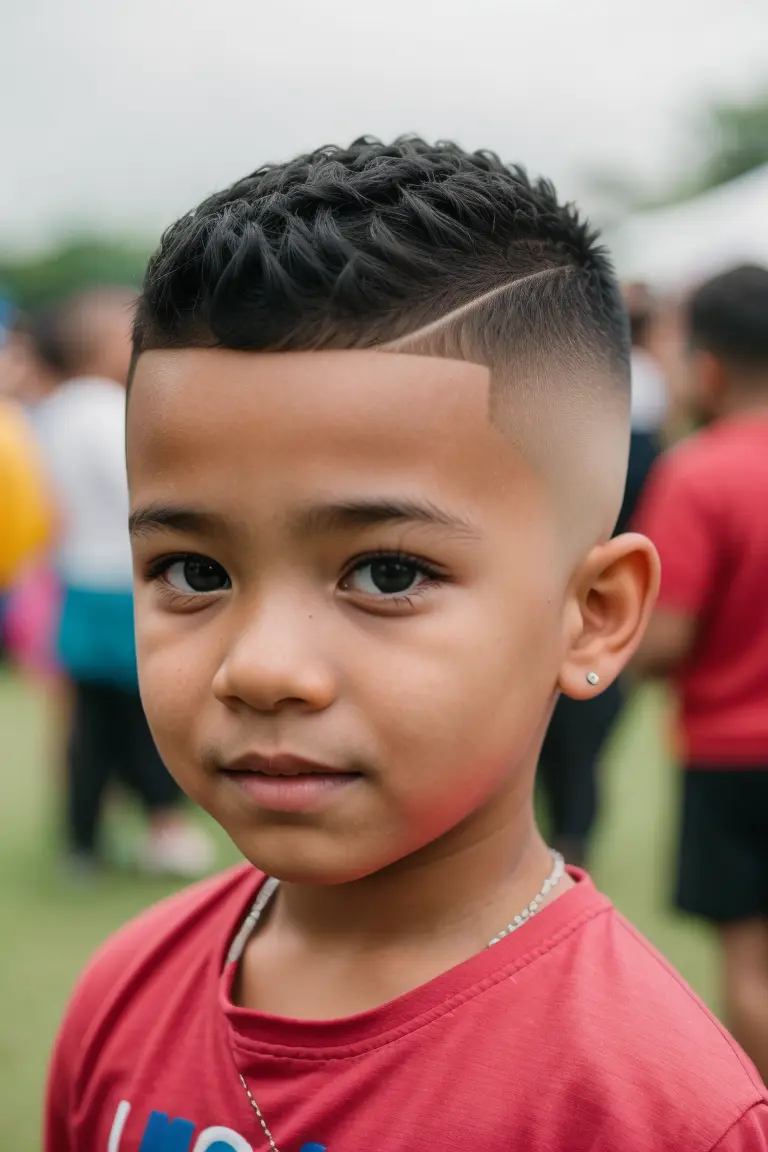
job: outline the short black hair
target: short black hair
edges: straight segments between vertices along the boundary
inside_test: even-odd
[[[560,203],[551,182],[531,179],[521,167],[506,165],[491,151],[467,152],[452,142],[427,143],[418,137],[403,137],[388,145],[365,136],[344,149],[328,146],[284,164],[268,165],[211,197],[167,230],[148,268],[134,324],[134,359],[145,350],[196,347],[270,351],[376,347],[403,338],[455,311],[516,286],[516,331],[511,333],[505,319],[512,309],[505,303],[483,321],[486,344],[510,341],[529,347],[562,345],[566,362],[584,349],[628,386],[628,324],[614,270],[594,231],[572,206]]]
[[[699,287],[692,295],[688,303],[688,321],[689,341],[692,347],[711,352],[736,368],[755,371],[768,369],[768,269],[761,266],[745,264],[734,268],[711,279]]]

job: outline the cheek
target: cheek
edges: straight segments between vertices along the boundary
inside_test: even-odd
[[[183,763],[192,736],[190,721],[190,703],[194,698],[194,686],[187,673],[175,663],[160,656],[140,659],[139,670],[140,690],[148,722],[161,756],[169,769],[175,772],[177,763]]]
[[[185,634],[185,628],[173,628],[173,617],[157,622],[150,614],[144,615],[137,597],[136,628],[140,690],[148,721],[162,758],[174,775],[190,761],[190,752],[195,736],[195,718],[201,716],[210,692],[210,676],[205,673],[205,653],[192,635]]]
[[[466,793],[471,779],[481,788],[525,759],[546,725],[556,688],[563,640],[545,590],[518,598],[517,604],[510,598],[481,597],[481,603],[436,624],[433,637],[425,626],[419,642],[393,650],[389,661],[384,653],[370,653],[369,667],[378,671],[372,679],[368,715],[376,717],[381,740],[386,743],[389,763],[405,766],[398,783],[404,794],[447,797],[453,779]]]

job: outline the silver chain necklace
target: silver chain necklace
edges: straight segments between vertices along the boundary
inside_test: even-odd
[[[553,865],[552,870],[539,891],[529,904],[518,913],[506,927],[490,940],[485,947],[490,948],[520,928],[537,913],[546,897],[559,882],[565,871],[565,861],[560,853],[550,849]],[[255,901],[231,945],[226,961],[227,965],[240,960],[247,941],[255,930],[263,913],[273,896],[279,884],[278,880],[270,877],[265,880]],[[250,1104],[255,1112],[268,1143],[270,1152],[280,1152],[256,1100],[248,1086],[243,1074],[238,1072],[240,1081]]]

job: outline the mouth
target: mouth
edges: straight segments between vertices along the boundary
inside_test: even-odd
[[[255,806],[272,811],[295,812],[310,811],[331,802],[338,794],[361,780],[363,773],[339,769],[291,755],[283,754],[271,756],[250,754],[234,761],[223,768],[220,773]]]

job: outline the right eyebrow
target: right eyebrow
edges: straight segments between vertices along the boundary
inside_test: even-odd
[[[134,538],[168,530],[184,533],[210,534],[222,528],[224,520],[214,514],[194,508],[177,505],[150,504],[133,511],[129,518],[129,532]]]

